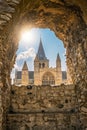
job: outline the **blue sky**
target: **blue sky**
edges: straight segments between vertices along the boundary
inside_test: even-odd
[[[53,31],[49,29],[44,29],[34,28],[30,30],[30,33],[33,35],[28,35],[27,33],[27,39],[24,38],[22,34],[22,38],[20,39],[18,49],[16,53],[17,56],[16,59],[13,71],[12,70],[12,75],[14,78],[13,74],[14,76],[15,69],[20,70],[21,70],[23,65],[24,61],[27,61],[28,68],[29,70],[33,70],[33,63],[36,53],[37,53],[40,40],[40,36],[42,40],[42,42],[46,56],[49,60],[50,61],[49,64],[50,62],[50,67],[55,67],[56,65],[56,59],[58,52],[61,58],[61,60],[62,70],[66,70],[66,68],[65,59],[66,59],[64,55],[65,55],[65,49],[62,41],[58,39]]]

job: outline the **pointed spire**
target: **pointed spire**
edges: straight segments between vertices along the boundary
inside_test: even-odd
[[[45,55],[44,48],[43,47],[41,38],[40,37],[40,42],[38,50],[37,55],[40,61],[41,60],[46,60],[47,59]]]
[[[59,54],[58,52],[56,62],[56,67],[57,71],[61,71],[61,60]]]
[[[61,61],[59,54],[58,52],[57,57],[57,61]]]
[[[22,70],[28,70],[28,67],[26,62],[25,60]]]

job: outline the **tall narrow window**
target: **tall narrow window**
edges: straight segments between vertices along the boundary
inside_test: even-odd
[[[42,63],[42,68],[46,67],[45,66],[45,63]]]
[[[39,68],[41,68],[41,63],[39,63]]]

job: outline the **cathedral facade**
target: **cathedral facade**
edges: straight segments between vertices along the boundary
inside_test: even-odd
[[[56,66],[55,68],[49,67],[49,61],[46,56],[45,53],[42,43],[41,38],[40,41],[38,51],[34,60],[34,71],[28,71],[27,63],[25,61],[22,69],[22,71],[17,71],[15,77],[15,84],[17,85],[21,84],[22,85],[27,85],[31,84],[38,85],[59,85],[63,83],[70,84],[72,83],[69,73],[65,72],[67,71],[62,71],[61,68],[61,60],[59,54],[57,55],[56,62]]]

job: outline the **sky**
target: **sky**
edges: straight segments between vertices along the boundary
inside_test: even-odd
[[[50,67],[54,67],[53,68],[56,66],[56,62],[57,54],[59,53],[61,60],[61,62],[62,70],[66,70],[66,65],[65,61],[66,61],[65,53],[65,49],[62,41],[56,37],[55,33],[51,30],[47,28],[47,29],[32,28],[31,30],[27,30],[27,31],[21,33],[21,37],[19,43],[18,49],[16,53],[16,60],[14,65],[14,69],[13,67],[11,74],[11,78],[14,78],[15,76],[15,70],[21,71],[23,66],[24,61],[26,61],[28,66],[28,70],[34,70],[34,64],[33,66],[34,59],[38,50],[39,45],[40,41],[40,37],[41,38],[43,46],[47,59],[49,59],[49,63]]]

